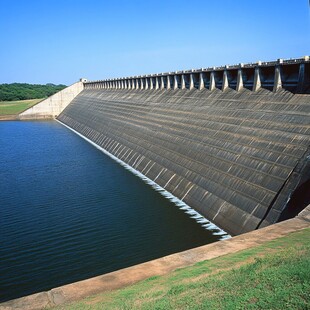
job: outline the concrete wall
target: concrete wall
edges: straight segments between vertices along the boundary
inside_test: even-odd
[[[28,119],[39,119],[54,118],[58,116],[77,95],[83,90],[84,86],[83,82],[80,81],[62,90],[42,101],[30,108],[19,114],[19,119],[23,120]]]
[[[85,83],[85,88],[59,116],[59,120],[74,129],[184,201],[220,227],[232,234],[239,234],[277,222],[293,192],[303,182],[308,182],[310,166],[310,106],[309,59],[284,61],[251,65],[245,65],[241,68],[213,68],[208,71],[200,72],[177,73],[155,77],[149,77]]]

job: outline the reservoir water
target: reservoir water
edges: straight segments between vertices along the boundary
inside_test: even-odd
[[[137,177],[71,131],[55,121],[37,122],[0,122],[0,302],[46,290],[62,285],[102,274],[219,240],[225,236],[219,234],[217,229],[207,230],[208,224],[202,225]]]

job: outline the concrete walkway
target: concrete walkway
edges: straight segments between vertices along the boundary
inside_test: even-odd
[[[171,272],[177,269],[189,266],[201,261],[208,260],[224,255],[236,252],[258,246],[264,243],[287,235],[290,233],[310,227],[310,205],[295,218],[254,231],[222,241],[174,254],[141,264],[92,278],[59,287],[46,292],[42,292],[10,301],[0,304],[0,310],[23,309],[41,309],[79,300],[88,296],[106,291],[113,290],[127,286],[148,278],[152,276],[163,275]]]

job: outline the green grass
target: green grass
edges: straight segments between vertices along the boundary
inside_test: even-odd
[[[18,114],[37,103],[43,99],[33,99],[31,100],[11,101],[0,101],[0,115],[14,115]]]
[[[108,292],[93,296],[80,301],[57,309],[147,309],[248,309],[310,309],[310,229],[306,229],[267,243],[261,246],[242,251],[207,261],[201,262],[193,266],[177,270],[169,275],[158,277],[152,277],[136,284],[116,291]]]

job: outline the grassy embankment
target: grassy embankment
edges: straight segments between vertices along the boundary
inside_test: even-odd
[[[0,101],[0,116],[3,116],[16,115],[20,113],[30,107],[42,100],[43,99],[33,99],[29,100],[11,101]]]
[[[249,309],[310,309],[310,228],[267,243],[261,246],[199,263],[191,267],[180,269],[166,276],[153,277],[131,286],[116,291],[103,293],[57,309],[138,309]]]
[[[14,119],[17,115],[45,98],[49,97],[65,88],[67,86],[62,84],[58,85],[49,83],[44,85],[39,84],[17,83],[13,83],[9,84],[0,84],[0,120],[10,119]]]

